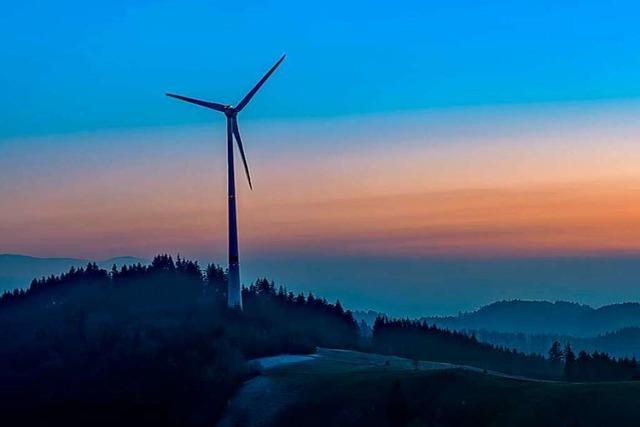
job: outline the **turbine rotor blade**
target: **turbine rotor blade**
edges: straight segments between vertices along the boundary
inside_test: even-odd
[[[240,102],[235,108],[239,112],[246,106],[255,94],[261,87],[276,69],[285,58],[286,54],[280,58],[262,78]]]
[[[237,119],[233,119],[232,127],[233,133],[235,137],[240,152],[248,182],[250,188],[252,191],[252,183],[248,166],[239,130],[237,122]]]
[[[198,105],[218,111],[223,112],[226,110],[225,106],[221,104],[205,101],[200,100],[179,95],[168,93],[166,93],[166,97],[167,96]]]

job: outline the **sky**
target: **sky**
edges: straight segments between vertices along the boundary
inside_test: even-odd
[[[501,298],[568,299],[597,304],[640,297],[626,274],[635,275],[627,261],[640,255],[640,66],[638,17],[639,7],[634,2],[466,1],[436,2],[322,2],[322,6],[286,2],[124,1],[96,2],[29,0],[4,4],[0,22],[0,202],[0,252],[99,259],[122,255],[149,257],[161,251],[223,263],[226,256],[226,166],[223,116],[163,96],[169,91],[222,103],[236,103],[283,52],[286,60],[238,118],[255,186],[252,192],[238,173],[240,237],[243,282],[268,274],[294,289],[309,290],[342,300],[356,308],[370,307],[395,313],[440,313],[467,309]],[[585,281],[585,259],[592,260],[593,274]]]

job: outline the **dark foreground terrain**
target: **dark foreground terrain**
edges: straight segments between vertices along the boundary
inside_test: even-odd
[[[542,425],[555,426],[636,425],[640,415],[640,384],[628,380],[639,378],[636,359],[616,359],[602,353],[576,355],[555,345],[547,356],[527,354],[482,343],[474,337],[409,320],[378,319],[369,334],[362,334],[350,311],[319,297],[292,293],[262,278],[243,290],[244,310],[226,308],[226,273],[214,264],[202,270],[197,263],[162,255],[149,264],[103,270],[93,263],[61,275],[34,280],[28,290],[7,291],[0,298],[0,426],[212,426],[219,423],[223,426],[459,426]]]
[[[308,353],[321,345],[347,348],[356,345],[358,337],[357,327],[350,313],[322,299],[285,292],[266,280],[259,280],[243,292],[245,306],[242,312],[226,309],[226,276],[220,268],[211,265],[203,272],[196,263],[159,255],[149,266],[139,265],[106,271],[93,264],[61,275],[33,281],[29,290],[6,293],[0,298],[0,426],[111,426],[118,425],[151,426],[212,426],[223,415],[228,400],[242,383],[254,375],[246,360],[282,353]]]
[[[264,425],[283,426],[575,426],[637,426],[640,415],[640,383],[628,382],[606,383],[567,383],[508,378],[495,374],[427,362],[415,362],[405,359],[348,352],[336,355],[321,349],[320,357],[313,360],[286,366],[265,374],[274,382],[285,383],[296,391],[277,416]]]

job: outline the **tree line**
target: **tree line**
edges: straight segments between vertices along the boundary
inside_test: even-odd
[[[466,365],[518,375],[547,379],[562,379],[575,382],[592,381],[624,381],[640,379],[640,373],[637,361],[633,358],[614,358],[605,353],[596,351],[590,354],[581,350],[576,357],[568,343],[563,350],[557,341],[553,343],[547,357],[539,354],[525,353],[515,350],[478,341],[474,335],[440,328],[425,321],[379,317],[374,322],[372,344],[373,351],[387,354],[394,354],[416,359],[446,362]]]
[[[551,346],[548,353],[550,363],[556,369],[562,369],[562,373],[565,379],[569,381],[583,382],[592,381],[619,381],[640,380],[640,373],[637,361],[635,357],[629,358],[625,357],[621,358],[615,358],[608,355],[607,353],[595,351],[590,354],[583,350],[576,355],[568,342],[563,349],[558,341],[554,341]]]
[[[465,333],[443,329],[429,324],[425,321],[404,319],[390,319],[383,317],[378,317],[374,323],[372,345],[374,351],[386,354],[394,354],[418,360],[425,360],[452,363],[477,367],[489,370],[494,370],[516,375],[524,375],[539,378],[553,378],[554,374],[549,368],[548,360],[544,356],[535,354],[527,354],[511,349],[496,346],[478,341],[473,335],[469,336]]]

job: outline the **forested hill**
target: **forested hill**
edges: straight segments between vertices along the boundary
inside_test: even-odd
[[[422,320],[447,328],[461,330],[478,330],[482,329],[490,331],[535,334],[550,334],[567,335],[581,337],[591,337],[629,327],[640,327],[640,304],[632,302],[608,305],[595,309],[590,306],[567,302],[554,302],[513,300],[493,303],[483,307],[473,312],[461,313],[457,316],[443,317],[426,317]]]
[[[226,273],[213,264],[202,270],[197,263],[164,255],[156,257],[150,265],[136,265],[107,271],[92,262],[83,268],[72,268],[65,274],[33,281],[28,289],[5,293],[0,299],[0,402],[3,425],[21,425],[114,426],[125,420],[127,425],[184,426],[213,425],[236,388],[251,374],[246,363],[249,358],[282,353],[308,353],[318,346],[354,348],[359,338],[357,326],[350,312],[344,310],[338,301],[334,305],[312,295],[295,295],[263,278],[243,290],[244,311],[230,310],[226,307]]]

